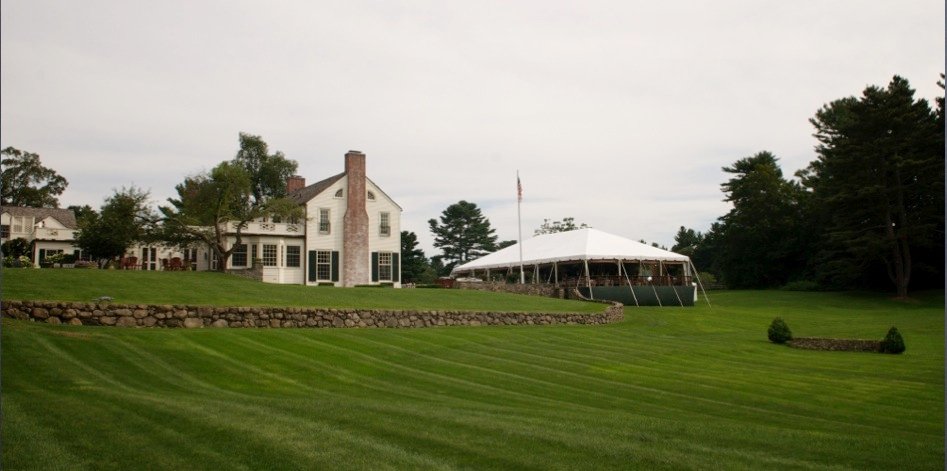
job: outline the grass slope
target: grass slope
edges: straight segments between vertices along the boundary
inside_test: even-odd
[[[209,272],[166,272],[64,269],[8,269],[2,271],[3,299],[73,301],[89,302],[103,295],[112,297],[115,303],[170,304],[241,306],[307,306],[337,308],[356,308],[439,310],[470,310],[528,312],[600,312],[605,308],[601,305],[582,302],[463,290],[366,288],[348,289],[260,283],[232,275]]]
[[[942,292],[908,304],[868,295],[771,292],[728,292],[715,295],[713,308],[627,308],[626,321],[606,326],[503,327],[353,330],[347,329],[130,329],[58,326],[3,320],[3,468],[8,469],[286,469],[468,468],[485,469],[749,468],[810,469],[944,469],[944,345]],[[880,338],[891,324],[903,331],[908,349],[901,355],[796,350],[766,342],[766,328],[774,316],[782,316],[797,335]]]

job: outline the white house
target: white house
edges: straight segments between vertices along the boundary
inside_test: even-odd
[[[241,244],[231,254],[226,268],[231,270],[250,269],[254,260],[261,260],[263,281],[272,283],[345,286],[389,284],[400,288],[400,223],[402,208],[366,175],[365,154],[351,150],[345,156],[344,172],[307,186],[303,176],[291,176],[287,182],[288,196],[304,207],[305,219],[286,221],[263,218],[248,222],[241,231]],[[127,255],[137,257],[136,269],[165,270],[167,261],[176,257],[198,270],[215,270],[218,263],[214,253],[205,246],[182,251],[160,246],[138,246],[130,249]],[[232,222],[228,230],[228,249],[235,243],[236,224]]]
[[[302,176],[291,176],[287,182],[288,196],[304,208],[305,219],[286,221],[263,218],[248,222],[241,230],[241,244],[232,253],[227,262],[227,270],[252,269],[254,259],[262,264],[262,281],[271,283],[344,286],[390,284],[395,287],[401,287],[400,225],[402,208],[366,175],[366,155],[357,151],[348,151],[343,172],[307,186]],[[39,260],[58,252],[73,253],[78,259],[81,253],[75,245],[76,219],[71,209],[4,207],[2,211],[2,241],[20,237],[36,243],[32,259]],[[165,270],[185,267],[197,270],[216,270],[218,262],[212,250],[204,245],[185,249],[155,245],[139,244],[128,249],[123,260],[125,268],[144,270]],[[231,223],[227,230],[227,249],[235,244],[236,223]]]
[[[70,209],[52,208],[41,208],[10,206],[0,207],[0,244],[19,237],[34,244],[32,259],[38,263],[47,257],[59,253],[68,253],[80,258],[81,252],[75,245],[75,233],[77,229],[77,225],[74,213]]]

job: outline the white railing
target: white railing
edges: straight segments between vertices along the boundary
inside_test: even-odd
[[[301,224],[262,222],[248,222],[243,225],[241,233],[246,234],[279,235],[301,235],[305,233],[305,226]],[[231,231],[236,231],[238,223],[230,223],[228,229]]]
[[[38,227],[35,228],[34,237],[35,239],[46,240],[69,241],[75,240],[75,230],[69,229],[50,228]]]

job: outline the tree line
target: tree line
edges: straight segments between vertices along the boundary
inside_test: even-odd
[[[809,121],[815,129],[817,159],[795,173],[796,179],[785,178],[774,154],[763,150],[722,169],[732,177],[721,185],[726,200],[734,207],[703,232],[680,226],[672,250],[691,256],[696,266],[712,274],[731,288],[768,288],[785,286],[803,289],[861,289],[894,290],[899,297],[906,297],[910,288],[944,287],[944,98],[938,98],[933,109],[925,99],[915,99],[915,91],[906,80],[896,75],[886,87],[868,86],[860,96],[842,98],[823,105]]]
[[[722,168],[730,177],[720,188],[733,208],[703,231],[680,226],[671,250],[691,257],[696,267],[732,288],[865,289],[892,289],[903,298],[910,288],[943,287],[944,274],[944,98],[938,98],[934,108],[924,99],[917,99],[908,81],[896,75],[886,87],[868,86],[859,97],[840,98],[822,106],[810,120],[815,130],[817,159],[787,179],[775,155],[764,150]],[[207,171],[187,177],[175,187],[176,195],[155,210],[149,204],[149,193],[134,187],[116,190],[97,211],[88,206],[71,206],[79,222],[78,244],[86,254],[104,261],[122,256],[127,248],[136,242],[157,242],[184,247],[197,243],[207,244],[224,263],[234,250],[226,244],[225,226],[235,228],[236,244],[240,244],[244,223],[263,216],[285,221],[302,217],[302,208],[286,197],[286,178],[296,172],[297,164],[279,152],[271,153],[261,137],[240,132],[237,156]],[[489,221],[475,203],[463,200],[447,207],[440,216],[427,222],[439,254],[428,258],[419,247],[415,232],[402,231],[402,280],[428,284],[454,267],[516,243],[511,240],[499,241]],[[2,205],[54,207],[69,182],[52,170],[41,166],[38,155],[8,147],[2,151]],[[546,220],[533,233],[538,235],[589,227],[568,217],[555,221]]]

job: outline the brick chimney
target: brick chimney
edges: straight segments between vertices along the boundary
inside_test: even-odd
[[[352,150],[345,154],[345,172],[347,180],[346,207],[343,219],[343,251],[342,284],[346,287],[370,283],[370,264],[368,218],[366,206],[366,171],[365,154]]]
[[[305,178],[296,174],[291,176],[287,177],[286,184],[286,189],[287,193],[291,193],[305,187]]]

